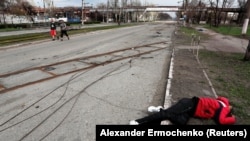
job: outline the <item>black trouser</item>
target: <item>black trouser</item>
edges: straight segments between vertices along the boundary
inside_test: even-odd
[[[62,39],[64,34],[65,35],[68,37],[67,30],[61,30],[61,35],[60,35]]]
[[[159,123],[164,120],[168,120],[172,123],[174,124],[183,125],[187,124],[188,120],[193,116],[196,105],[196,100],[193,99],[195,98],[184,98],[178,101],[178,102],[167,109],[161,109],[160,112],[154,113],[148,116],[135,120],[140,124],[154,124]]]

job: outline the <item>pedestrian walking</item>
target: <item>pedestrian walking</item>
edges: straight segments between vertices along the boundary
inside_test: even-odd
[[[69,41],[69,36],[67,32],[68,28],[66,24],[63,20],[59,21],[61,22],[60,27],[61,31],[60,38],[61,36],[61,41],[63,41],[63,36],[65,35],[68,39]]]
[[[203,119],[213,119],[217,125],[230,125],[235,123],[236,122],[236,118],[235,117],[232,113],[232,107],[229,103],[228,99],[224,97],[213,98],[209,97],[194,97],[190,98],[184,98],[180,99],[177,103],[166,109],[165,108],[164,110],[162,106],[150,106],[148,109],[149,112],[154,112],[154,113],[148,116],[134,120],[130,121],[130,125],[156,124],[158,124],[164,120],[168,120],[172,123],[178,125],[186,125],[189,120],[191,117]]]
[[[57,34],[56,29],[57,27],[54,19],[52,17],[50,25],[50,34],[52,38],[52,41],[54,41]]]

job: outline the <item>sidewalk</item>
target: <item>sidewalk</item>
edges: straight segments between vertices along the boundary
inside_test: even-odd
[[[196,56],[196,51],[197,46],[191,46],[191,40],[190,45],[176,44],[174,46],[174,52],[172,56],[173,62],[173,73],[171,78],[168,83],[171,83],[169,91],[166,92],[165,101],[164,107],[168,107],[182,98],[186,97],[201,96],[206,96],[217,97],[216,89],[214,91],[213,85],[210,81],[209,77],[206,73],[206,69],[199,61]],[[200,44],[199,49],[203,49],[213,51],[231,52],[238,53],[244,53],[248,44],[248,40],[236,38],[235,37],[222,35],[209,30],[203,30],[203,33],[210,35],[212,37],[208,40],[201,40]],[[210,125],[215,123],[211,120],[204,120],[191,118],[188,124],[197,125]],[[177,42],[183,40],[182,36],[178,36],[178,33],[174,40]],[[164,124],[169,124],[167,120],[161,123]],[[171,103],[165,103],[170,99]]]

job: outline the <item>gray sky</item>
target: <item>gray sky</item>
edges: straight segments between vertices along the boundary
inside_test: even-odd
[[[176,6],[178,5],[178,1],[182,1],[180,0],[141,0],[142,4],[153,4],[157,6]],[[82,0],[44,0],[45,1],[53,1],[55,6],[57,7],[72,6],[81,6]],[[99,3],[107,3],[107,0],[84,0],[86,4],[87,2],[89,6],[93,5],[94,6]],[[32,1],[37,5],[42,7],[43,5],[43,0],[29,0],[30,1]]]

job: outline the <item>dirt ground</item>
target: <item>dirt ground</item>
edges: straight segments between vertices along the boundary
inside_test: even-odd
[[[173,38],[174,52],[174,67],[172,83],[170,93],[172,96],[172,103],[176,102],[180,99],[184,97],[203,96],[217,97],[216,89],[215,91],[212,83],[207,75],[206,70],[202,65],[197,57],[197,48],[202,49],[214,51],[235,52],[245,52],[245,48],[248,46],[248,41],[243,39],[235,38],[230,36],[226,36],[204,29],[199,30],[204,34],[209,35],[209,39],[204,40],[200,39],[200,43],[198,47],[198,45],[191,45],[191,40],[186,37],[185,33],[181,33],[181,32],[177,30]],[[214,122],[210,120],[191,119],[188,124],[201,125],[210,124],[214,124]]]

